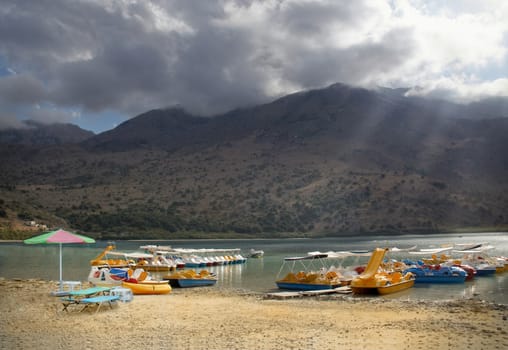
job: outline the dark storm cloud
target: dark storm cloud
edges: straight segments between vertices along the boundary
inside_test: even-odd
[[[153,45],[138,43],[131,44],[123,41],[106,46],[93,60],[80,61],[64,64],[57,68],[59,80],[55,82],[52,92],[54,101],[66,105],[71,105],[79,101],[81,105],[91,110],[99,110],[114,106],[121,106],[135,94],[139,92],[149,95],[156,95],[165,90],[170,79],[166,57],[163,52]]]
[[[411,42],[410,31],[404,30],[391,31],[383,36],[379,42],[366,42],[343,49],[322,48],[317,50],[303,50],[299,47],[295,48],[290,57],[294,58],[291,65],[285,66],[284,73],[286,78],[307,87],[317,87],[330,84],[338,81],[351,84],[369,84],[372,76],[396,69],[411,53],[413,49]]]
[[[174,77],[177,84],[173,86],[172,91],[184,105],[191,105],[202,113],[218,112],[233,107],[261,101],[266,97],[263,91],[263,86],[265,79],[258,71],[260,67],[255,66],[250,62],[253,48],[248,34],[241,31],[231,31],[226,34],[211,28],[207,30],[200,30],[181,50],[177,61],[174,66]]]
[[[6,57],[11,66],[18,67],[22,70],[32,71],[35,76],[51,76],[53,68],[62,60],[82,52],[84,48],[89,49],[96,46],[96,35],[94,34],[88,19],[103,13],[97,6],[91,6],[85,3],[78,4],[70,2],[50,1],[19,1],[3,0],[0,12],[0,53]]]
[[[278,1],[266,2],[244,1],[154,1],[150,2],[41,0],[25,1],[4,0],[0,13],[0,55],[18,75],[0,78],[0,101],[28,106],[40,103],[65,108],[81,108],[86,111],[118,110],[130,117],[149,109],[179,104],[192,112],[209,115],[241,106],[264,102],[278,94],[289,93],[283,88],[301,89],[322,86],[339,81],[354,83],[370,81],[371,75],[395,69],[412,52],[411,31],[393,30],[375,40],[371,39],[349,45],[337,45],[357,26],[364,26],[375,11],[364,1]],[[232,19],[237,13],[243,13],[243,18]]]
[[[8,76],[0,79],[0,104],[4,106],[9,105],[25,104],[36,103],[45,97],[45,90],[40,81],[31,76],[23,74],[18,75]]]
[[[291,3],[287,5],[287,9],[280,15],[282,22],[297,38],[301,35],[318,37],[322,35],[326,35],[330,29],[330,25],[337,24],[344,27],[359,24],[356,22],[361,21],[361,16],[354,16],[365,11],[362,1],[352,1],[340,2],[336,2],[322,3],[311,2]]]
[[[99,110],[107,108],[122,108],[136,94],[150,94],[164,90],[169,80],[167,76],[168,64],[171,55],[164,51],[171,47],[163,34],[150,31],[144,23],[154,21],[140,5],[103,7],[101,1],[95,4],[90,2],[49,1],[17,2],[8,5],[1,13],[0,26],[0,52],[15,71],[26,71],[46,89],[45,97],[42,101],[70,106],[81,106],[88,110]]]

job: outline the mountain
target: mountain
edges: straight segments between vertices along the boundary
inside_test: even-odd
[[[340,84],[334,84],[325,89],[301,92],[287,96],[270,103],[252,108],[235,110],[225,114],[211,118],[192,116],[180,108],[175,108],[149,111],[121,124],[117,128],[88,139],[84,144],[94,150],[131,149],[142,147],[155,147],[168,150],[186,147],[204,147],[219,143],[241,139],[253,134],[259,137],[292,138],[308,138],[320,131],[331,137],[358,138],[358,132],[365,134],[377,134],[381,137],[403,136],[407,131],[412,132],[418,131],[422,136],[436,131],[453,133],[451,129],[464,126],[455,125],[455,119],[479,121],[480,120],[508,118],[508,99],[492,99],[473,103],[469,105],[461,105],[441,100],[404,96],[408,89],[394,89],[382,88],[373,91]],[[387,135],[392,132],[398,135]]]
[[[179,108],[171,108],[173,109],[154,110],[144,113],[121,124],[114,129],[100,134],[83,142],[84,146],[90,149],[113,150],[119,150],[134,149],[147,146],[151,147],[156,146],[170,147],[172,146],[177,147],[197,128],[208,123],[209,118],[191,116],[183,110]]]
[[[292,94],[263,105],[235,110],[213,117],[194,116],[178,108],[153,110],[140,115],[105,133],[93,136],[78,144],[46,147],[18,146],[0,147],[0,159],[5,166],[0,183],[0,214],[3,207],[6,221],[21,217],[30,217],[42,221],[66,220],[68,225],[101,238],[251,237],[300,236],[318,235],[427,233],[462,230],[499,230],[508,228],[508,157],[505,151],[508,147],[508,120],[499,102],[483,101],[467,105],[406,95],[407,90],[381,88],[370,90],[338,84],[325,88]]]
[[[489,118],[508,117],[508,98],[504,97],[495,97],[491,98],[488,98],[480,101],[474,102],[468,105],[469,109],[476,115],[485,118]]]
[[[24,120],[22,128],[12,128],[0,130],[0,144],[7,144],[30,145],[40,146],[49,145],[58,145],[74,143],[79,143],[95,135],[90,131],[84,130],[75,125],[71,124],[63,123],[45,124],[30,120]]]

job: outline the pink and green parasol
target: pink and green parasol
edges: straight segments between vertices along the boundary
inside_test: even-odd
[[[24,244],[59,244],[60,249],[59,262],[60,268],[59,281],[60,289],[62,289],[62,244],[73,243],[81,244],[86,243],[95,243],[95,240],[92,238],[74,233],[60,229],[53,231],[49,232],[24,240]]]

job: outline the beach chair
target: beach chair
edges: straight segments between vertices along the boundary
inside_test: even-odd
[[[61,301],[63,305],[63,311],[68,311],[68,307],[72,305],[76,305],[81,304],[84,300],[89,299],[100,296],[106,296],[105,293],[110,293],[108,292],[112,289],[108,287],[104,287],[96,286],[98,287],[93,287],[85,289],[76,290],[67,292],[65,296],[61,297]]]
[[[66,297],[62,297],[61,299],[63,306],[63,310],[61,311],[68,311],[68,307],[71,305],[75,305],[79,304],[79,300],[71,296],[64,296]]]
[[[84,304],[83,308],[80,312],[84,311],[86,309],[90,306],[95,305],[97,306],[96,312],[98,312],[103,303],[108,303],[111,309],[113,309],[113,303],[117,302],[120,298],[120,296],[116,295],[99,295],[101,296],[89,297],[91,298],[86,298],[79,300],[78,304]]]

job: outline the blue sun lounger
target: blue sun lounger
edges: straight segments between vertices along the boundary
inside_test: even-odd
[[[104,302],[109,302],[110,304],[115,301],[120,297],[111,295],[105,295],[112,289],[107,287],[93,287],[91,288],[83,289],[79,290],[69,291],[66,296],[61,298],[63,305],[63,311],[68,311],[68,307],[71,305],[86,304],[84,309],[92,304],[96,304],[100,306]]]
[[[118,301],[121,297],[117,295],[102,295],[98,296],[82,299],[78,302],[81,304],[85,304],[84,308],[80,311],[83,311],[88,307],[92,305],[96,305],[98,306],[96,311],[97,313],[103,303],[108,303],[111,309],[113,308],[113,303]]]

